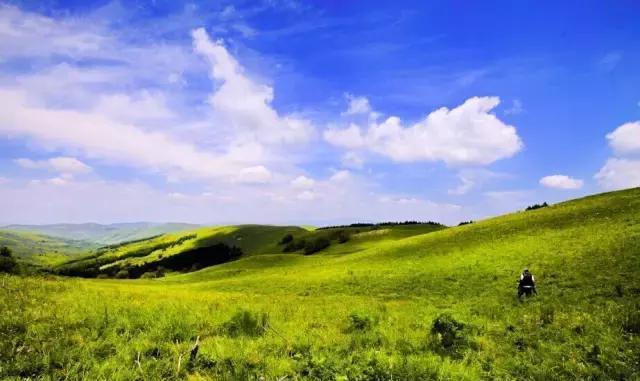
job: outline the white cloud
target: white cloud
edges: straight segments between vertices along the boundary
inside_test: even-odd
[[[358,153],[354,152],[348,152],[341,156],[341,164],[345,167],[355,169],[362,169],[364,164],[364,160]]]
[[[501,102],[498,97],[473,97],[454,109],[444,107],[432,112],[423,120],[409,127],[404,127],[398,117],[393,116],[378,124],[373,122],[365,132],[353,124],[346,129],[340,130],[333,128],[324,131],[324,138],[331,144],[351,149],[366,149],[387,156],[397,162],[432,161],[443,161],[450,165],[486,165],[512,156],[522,148],[522,143],[514,127],[506,124],[490,112]]]
[[[18,165],[24,168],[31,169],[48,169],[58,171],[58,172],[70,174],[75,173],[85,173],[90,172],[92,168],[74,157],[55,157],[45,160],[33,160],[25,158],[21,158],[14,160]]]
[[[316,199],[317,196],[315,192],[309,191],[303,191],[297,195],[297,199],[305,201],[310,201]]]
[[[540,179],[539,183],[546,187],[560,189],[567,189],[565,190],[574,189],[580,189],[583,185],[583,180],[575,179],[565,175],[549,175],[551,176],[546,176]]]
[[[614,158],[610,158],[594,177],[598,182],[601,187],[607,190],[615,190],[640,186],[640,160],[634,160]]]
[[[475,186],[475,182],[471,179],[464,176],[459,176],[460,181],[461,183],[455,188],[448,191],[449,194],[458,195],[463,195],[467,193]]]
[[[270,106],[274,96],[272,87],[256,83],[245,74],[243,69],[233,56],[231,56],[221,41],[212,41],[204,29],[200,28],[192,32],[194,50],[207,59],[211,67],[210,74],[213,79],[219,83],[215,92],[210,96],[209,101],[214,109],[230,126],[243,132],[243,139],[251,139],[266,143],[293,143],[307,141],[313,133],[313,127],[308,120],[297,118],[291,115],[281,116]]]
[[[448,190],[448,193],[454,195],[462,195],[466,194],[473,189],[493,179],[505,177],[508,175],[498,173],[482,168],[475,168],[471,169],[467,168],[468,169],[463,169],[458,172],[457,176],[460,182],[460,184],[455,188]]]
[[[272,173],[268,169],[263,166],[254,166],[241,169],[236,179],[238,183],[255,184],[261,184],[268,183],[272,178]]]
[[[512,106],[508,109],[507,109],[503,112],[507,115],[517,115],[522,113],[525,111],[522,102],[518,99],[514,99],[513,102]]]
[[[623,57],[622,53],[618,51],[613,51],[608,53],[599,60],[598,64],[603,70],[607,71],[611,71],[615,69],[621,61]]]
[[[348,128],[344,129],[330,128],[325,130],[323,134],[325,140],[331,144],[342,147],[352,149],[362,148],[365,144],[365,140],[359,127],[354,124],[350,124]]]
[[[348,180],[350,177],[350,172],[347,170],[339,170],[332,175],[329,180],[331,181],[338,182]]]
[[[60,177],[57,177],[49,179],[46,181],[52,185],[61,186],[68,184],[70,180],[67,178]]]
[[[151,121],[161,119],[170,119],[176,116],[167,106],[167,100],[163,93],[154,93],[147,91],[142,91],[134,95],[120,94],[110,94],[101,96],[94,109],[97,113],[109,116],[115,120],[126,122],[134,123],[142,121]]]
[[[345,115],[349,115],[368,114],[372,111],[372,109],[367,98],[360,96],[355,96],[351,94],[345,94],[346,97],[349,103],[346,111],[341,114]]]
[[[306,189],[311,188],[315,185],[315,181],[312,179],[305,176],[300,176],[291,181],[291,185],[295,188],[300,189]]]
[[[626,123],[617,128],[612,132],[606,135],[610,145],[616,153],[622,155],[640,153],[640,121],[636,121],[632,122]]]
[[[190,144],[181,142],[164,133],[158,132],[147,132],[133,125],[116,122],[96,113],[33,107],[28,105],[23,94],[18,91],[0,90],[0,102],[5,106],[0,109],[0,131],[13,136],[28,136],[49,147],[68,148],[81,151],[86,157],[97,158],[112,162],[155,170],[177,171],[201,177],[230,176],[238,170],[243,160],[232,160],[231,155],[216,155],[202,151]]]

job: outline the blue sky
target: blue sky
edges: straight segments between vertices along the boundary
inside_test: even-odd
[[[637,2],[568,1],[564,2],[512,1],[478,2],[454,1],[302,1],[290,0],[187,2],[157,1],[8,1],[0,5],[0,223],[179,221],[201,223],[293,223],[330,224],[347,222],[416,219],[452,223],[499,214],[544,201],[553,202],[604,191],[640,186],[640,8]]]

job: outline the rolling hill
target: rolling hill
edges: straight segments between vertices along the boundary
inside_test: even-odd
[[[197,271],[148,280],[114,280],[1,276],[7,292],[0,294],[0,303],[8,310],[0,316],[0,376],[7,378],[130,379],[249,380],[637,380],[640,373],[640,188],[592,196],[530,211],[523,211],[462,226],[413,234],[373,229],[356,233],[342,244],[332,241],[329,247],[308,256],[301,252],[282,253],[282,246],[271,240],[284,238],[281,231],[259,244],[247,246],[247,256]],[[524,267],[529,267],[538,279],[538,296],[520,301],[515,296],[515,281]],[[238,241],[234,228],[222,236]]]
[[[180,223],[159,223],[138,222],[134,223],[119,223],[106,225],[94,223],[70,224],[28,225],[10,225],[2,227],[0,229],[17,232],[30,232],[48,236],[77,241],[85,241],[100,245],[108,245],[160,235],[165,233],[196,229],[199,225]]]
[[[59,238],[26,231],[12,231],[0,230],[0,246],[4,246],[9,247],[17,258],[30,264],[39,265],[53,265],[61,263],[70,259],[84,255],[90,250],[95,249],[97,245],[84,241]]]
[[[443,225],[432,223],[427,224],[346,226],[312,230],[291,226],[248,225],[212,227],[174,233],[111,245],[100,248],[90,255],[72,260],[58,266],[56,270],[61,274],[91,277],[102,276],[116,276],[122,278],[138,278],[146,273],[150,276],[159,276],[158,271],[188,271],[219,264],[243,257],[248,257],[267,254],[294,253],[312,254],[318,252],[337,254],[353,253],[362,250],[375,243],[397,240],[411,236],[444,229]],[[240,249],[231,254],[234,248]]]

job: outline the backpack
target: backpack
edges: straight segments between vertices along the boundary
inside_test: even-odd
[[[531,273],[526,273],[528,274],[523,274],[520,284],[524,286],[533,286],[533,277]]]

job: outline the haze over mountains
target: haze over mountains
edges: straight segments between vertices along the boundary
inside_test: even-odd
[[[193,229],[199,226],[195,224],[181,223],[162,223],[140,222],[135,222],[131,223],[123,223],[105,224],[91,223],[69,224],[65,223],[40,225],[29,225],[15,224],[0,227],[0,230],[4,230],[22,232],[32,232],[47,236],[77,241],[85,241],[100,245],[108,245],[125,241],[135,240],[171,232]]]

